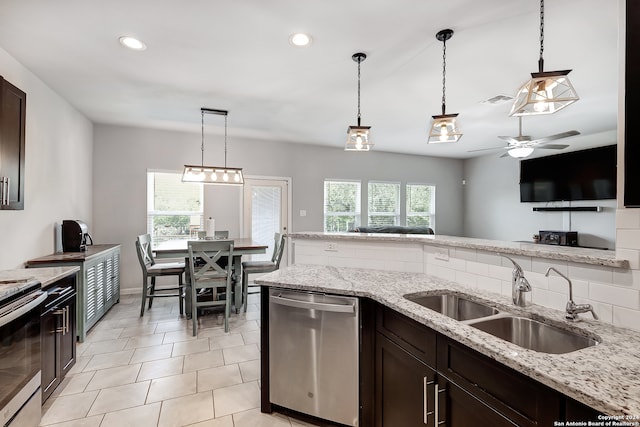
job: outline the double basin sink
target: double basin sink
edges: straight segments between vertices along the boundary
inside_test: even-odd
[[[418,293],[405,295],[405,298],[422,306],[469,325],[475,328],[524,348],[544,353],[560,354],[567,353],[596,345],[601,341],[597,337],[581,335],[569,330],[560,328],[540,321],[503,312],[488,304],[477,300],[473,300],[462,295],[452,293],[424,294]]]

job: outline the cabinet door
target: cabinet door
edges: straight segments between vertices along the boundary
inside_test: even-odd
[[[434,425],[434,409],[435,371],[383,335],[379,333],[376,335],[375,388],[375,419],[377,427],[408,427],[430,425]]]
[[[50,311],[41,316],[41,376],[42,398],[43,402],[48,398],[60,382],[59,369],[59,358],[57,332],[59,325],[59,320],[60,316],[54,311]]]
[[[2,190],[0,194],[6,197],[0,197],[0,209],[19,210],[24,209],[25,148],[25,131],[26,97],[25,93],[0,77],[0,179]]]
[[[98,284],[97,279],[97,264],[87,265],[86,269],[85,286],[85,317],[84,328],[86,332],[99,318],[98,312],[97,291]]]
[[[443,378],[438,379],[438,422],[434,425],[438,426],[455,427],[516,427],[519,425],[509,420],[499,413],[453,383]]]
[[[60,363],[61,377],[64,377],[71,368],[75,365],[76,359],[76,297],[74,296],[68,303],[64,311],[64,317],[63,321],[64,331],[60,332],[59,336],[60,342]]]

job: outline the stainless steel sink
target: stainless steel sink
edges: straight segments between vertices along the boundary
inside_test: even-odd
[[[540,352],[558,354],[567,353],[596,345],[601,341],[597,338],[585,336],[527,318],[510,316],[488,319],[470,323],[471,326],[524,348]]]
[[[411,294],[403,296],[407,299],[418,304],[452,318],[456,320],[462,321],[480,318],[497,314],[499,311],[494,308],[476,301],[471,300],[459,295],[453,294],[425,295],[423,294]]]

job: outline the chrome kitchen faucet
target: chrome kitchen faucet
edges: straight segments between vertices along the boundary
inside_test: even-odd
[[[526,303],[525,292],[531,292],[532,289],[528,281],[525,277],[522,268],[511,258],[501,254],[497,254],[512,262],[514,266],[512,273],[512,298],[513,302],[516,306],[525,307]]]
[[[569,287],[569,299],[566,305],[566,313],[565,318],[569,320],[574,321],[578,320],[578,314],[588,312],[590,311],[594,319],[598,320],[599,319],[594,310],[591,304],[577,304],[573,301],[572,284],[571,280],[566,276],[562,273],[553,267],[549,267],[546,272],[544,276],[548,277],[551,271],[555,272],[560,276],[567,280]]]

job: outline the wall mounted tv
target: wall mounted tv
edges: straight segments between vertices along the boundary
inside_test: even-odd
[[[561,201],[616,199],[616,168],[617,162],[616,145],[600,147],[567,153],[525,160],[520,161],[520,196],[521,202],[538,202]]]

